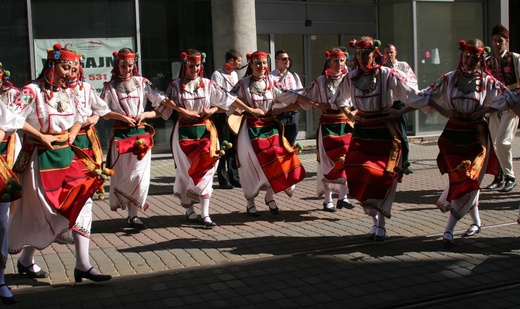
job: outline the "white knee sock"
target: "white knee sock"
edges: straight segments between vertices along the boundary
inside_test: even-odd
[[[445,229],[445,232],[450,232],[452,235],[454,230],[456,223],[457,225],[458,220],[450,213],[448,220],[448,221],[447,225]]]
[[[332,202],[332,193],[330,189],[329,189],[327,185],[325,188],[324,201],[325,203],[330,202]]]
[[[348,189],[346,184],[344,185],[340,185],[339,200],[348,201],[347,193]]]
[[[274,200],[274,192],[272,188],[267,188],[265,196],[265,201],[269,201]]]
[[[20,258],[18,260],[23,266],[27,267],[31,265],[31,263],[35,265],[28,269],[34,272],[37,272],[42,269],[38,266],[38,265],[34,264],[34,257],[36,250],[34,247],[26,247],[22,250]]]
[[[469,211],[470,216],[472,219],[474,224],[475,224],[480,227],[481,225],[481,221],[480,219],[478,206],[475,207]]]
[[[86,237],[75,231],[72,231],[72,234],[74,241],[76,257],[76,264],[75,268],[81,271],[88,271],[92,266],[89,260],[89,247],[90,239]],[[94,268],[91,272],[91,274],[99,274]]]
[[[9,289],[8,286],[4,285],[5,286],[0,287],[0,296],[7,297],[9,297],[13,296],[13,295]],[[1,264],[0,267],[0,284],[5,284],[5,283],[4,277],[5,269]]]
[[[127,208],[128,212],[128,216],[131,218],[135,217],[136,215],[137,217],[137,207],[136,207],[132,205],[128,204]]]
[[[209,198],[200,197],[199,199],[201,206],[201,217],[203,218],[204,222],[212,222],[210,217],[209,214],[209,208],[210,202]]]
[[[189,217],[189,219],[197,219],[197,215],[194,209],[193,205],[190,206],[184,209],[186,209],[186,215],[190,216]]]

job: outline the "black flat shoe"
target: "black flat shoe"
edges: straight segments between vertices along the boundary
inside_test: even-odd
[[[453,246],[454,244],[453,234],[450,232],[445,232],[443,236],[443,242],[444,246],[449,247]]]
[[[208,217],[204,217],[203,220],[203,225],[205,229],[211,229],[216,226],[217,226],[217,224],[211,221],[206,221],[205,218],[210,218]]]
[[[269,208],[270,213],[274,215],[278,215],[279,213],[279,209],[274,200],[269,200],[271,201],[264,200],[265,203]],[[271,208],[269,204],[274,202],[275,204],[275,208]]]
[[[14,295],[9,297],[5,296],[0,296],[0,301],[5,305],[10,305],[18,303],[18,302]],[[0,287],[7,286],[5,283],[4,284],[0,284]]]
[[[382,227],[378,226],[377,225],[376,231],[374,235],[374,239],[376,242],[380,242],[386,240],[386,229]],[[377,235],[377,230],[379,229],[383,230],[383,235]]]
[[[27,267],[23,266],[18,260],[17,265],[18,273],[21,274],[26,274],[31,278],[45,278],[47,277],[47,273],[44,271],[40,269],[38,272],[31,271],[30,269],[34,264],[34,263]]]
[[[76,268],[74,270],[74,275],[75,281],[76,283],[81,282],[83,278],[91,280],[97,282],[107,281],[111,279],[111,275],[93,274],[91,274],[91,272],[94,268],[95,267],[91,267],[88,271],[81,271]]]
[[[470,226],[464,234],[463,236],[468,237],[473,236],[481,231],[481,227],[476,224],[471,224]]]
[[[188,222],[193,223],[200,223],[200,221],[198,217],[198,216],[195,218],[190,218],[191,215],[196,213],[193,211],[188,214],[187,212],[186,214],[186,218]]]
[[[259,217],[260,215],[260,213],[258,211],[254,212],[249,211],[253,208],[255,208],[255,206],[251,206],[251,207],[246,206],[246,211],[249,216],[254,217]]]
[[[137,222],[137,219],[140,219],[136,216],[135,216],[131,218],[129,217],[127,217],[127,222],[129,226],[130,227],[138,229],[145,229],[148,227],[143,223]]]

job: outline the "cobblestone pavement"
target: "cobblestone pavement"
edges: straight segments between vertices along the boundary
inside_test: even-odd
[[[298,185],[293,198],[278,193],[275,198],[282,212],[277,216],[270,215],[261,192],[256,201],[262,215],[258,219],[245,215],[245,201],[241,189],[222,190],[215,186],[211,207],[211,218],[219,225],[211,230],[187,222],[178,200],[170,194],[176,171],[169,154],[154,154],[149,201],[151,207],[141,216],[149,228],[140,232],[127,228],[125,223],[126,213],[110,211],[107,201],[95,200],[94,219],[92,227],[91,262],[103,273],[114,275],[114,279],[104,283],[73,284],[74,245],[54,244],[36,254],[36,263],[49,273],[49,278],[33,280],[15,273],[16,255],[9,258],[5,277],[19,301],[18,308],[115,308],[128,307],[161,308],[176,307],[189,308],[297,308],[302,307],[325,308],[451,308],[463,306],[509,308],[520,303],[520,296],[514,292],[520,285],[520,245],[517,237],[520,227],[517,223],[519,196],[518,187],[509,193],[483,190],[481,196],[482,231],[473,238],[463,238],[462,234],[471,222],[467,216],[456,226],[455,247],[449,248],[442,247],[441,236],[448,216],[435,209],[435,202],[448,180],[437,171],[435,159],[438,151],[435,140],[411,142],[411,159],[414,172],[399,184],[391,219],[387,220],[387,241],[375,242],[366,237],[372,223],[355,201],[355,209],[330,213],[322,211],[322,200],[315,195],[316,164],[312,141],[308,141],[307,150],[300,156],[309,176]],[[515,170],[520,171],[518,156],[520,146],[515,145]],[[493,178],[487,174],[482,182],[485,187]]]

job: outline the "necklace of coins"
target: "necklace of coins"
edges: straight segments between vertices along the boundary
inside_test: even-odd
[[[354,87],[359,90],[366,94],[373,92],[376,88],[377,82],[377,75],[375,70],[371,70],[368,74],[363,73],[360,77],[353,81],[353,83]]]

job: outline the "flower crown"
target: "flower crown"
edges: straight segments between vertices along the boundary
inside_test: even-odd
[[[341,59],[341,58],[345,59],[348,57],[348,53],[347,52],[339,51],[326,51],[324,54],[327,59]]]
[[[381,41],[377,40],[372,41],[364,40],[354,40],[356,39],[349,41],[349,44],[352,48],[357,49],[365,49],[374,50],[378,47],[381,46]]]
[[[185,63],[186,62],[199,63],[197,62],[205,63],[206,55],[203,51],[202,53],[195,55],[189,55],[185,52],[183,52],[181,53],[181,57]]]

